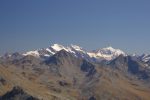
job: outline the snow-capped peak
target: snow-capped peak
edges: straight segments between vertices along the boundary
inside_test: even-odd
[[[67,51],[68,51],[64,46],[57,44],[55,44],[50,47],[52,48],[56,51],[59,51],[63,49]]]
[[[71,44],[71,48],[72,48],[78,51],[83,51],[82,47],[75,45]]]
[[[119,49],[115,49],[111,47],[107,47],[105,48],[101,48],[103,49],[96,50],[92,52],[88,53],[90,57],[98,58],[102,58],[107,60],[111,60],[119,56],[120,55],[124,55],[125,56],[126,55],[123,51]]]
[[[118,55],[123,54],[124,56],[125,53],[119,49],[115,49],[111,47],[105,47],[107,48],[103,48],[97,51],[100,53],[107,54],[109,54],[107,55],[112,54]]]

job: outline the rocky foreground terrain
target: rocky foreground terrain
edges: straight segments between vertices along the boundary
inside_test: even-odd
[[[108,61],[108,60],[95,61],[93,60],[84,59],[84,57],[79,57],[63,49],[54,54],[43,59],[43,57],[39,57],[31,55],[22,55],[18,53],[15,53],[10,56],[4,56],[0,58],[0,100],[150,100],[150,71],[149,64],[141,60],[137,57],[126,55],[119,55],[115,58]]]

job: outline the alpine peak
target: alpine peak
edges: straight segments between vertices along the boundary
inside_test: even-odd
[[[120,55],[124,55],[125,56],[126,55],[123,51],[119,49],[115,49],[111,47],[107,47],[105,48],[104,48],[96,50],[93,51],[88,53],[90,56],[91,57],[92,57],[99,59],[97,58],[101,59],[99,58],[103,59],[102,58],[106,60],[111,60],[119,56]]]
[[[71,44],[71,48],[72,48],[78,51],[83,51],[83,48],[77,45],[75,45]]]
[[[56,51],[59,51],[63,49],[66,50],[66,48],[62,45],[58,44],[54,44],[50,47],[52,48]]]

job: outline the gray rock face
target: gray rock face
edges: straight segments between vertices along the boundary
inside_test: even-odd
[[[112,66],[112,67],[117,69],[125,73],[129,73],[136,76],[140,79],[149,79],[150,77],[150,75],[148,71],[145,67],[143,63],[141,62],[139,61],[141,60],[136,59],[132,59],[132,57],[130,56],[125,57],[120,55],[120,56],[115,59],[111,61],[109,65]]]
[[[92,75],[96,73],[96,70],[94,65],[90,63],[85,60],[84,59],[81,66],[81,70],[84,72],[87,72],[87,76],[88,76]]]
[[[20,87],[14,87],[11,91],[6,93],[6,94],[1,97],[0,96],[0,100],[40,100],[36,98],[32,96],[31,96],[23,91]]]
[[[45,63],[51,66],[54,65],[58,68],[55,69],[60,70],[61,68],[62,67],[71,66],[71,65],[76,68],[82,71],[82,72],[86,72],[87,73],[86,76],[89,76],[95,74],[93,73],[97,73],[96,72],[95,66],[91,63],[83,59],[76,58],[75,56],[69,53],[64,50],[62,50],[56,54],[48,59],[48,60],[45,61]],[[72,69],[69,67],[67,68],[70,69],[70,73]],[[75,71],[74,69],[73,71]]]

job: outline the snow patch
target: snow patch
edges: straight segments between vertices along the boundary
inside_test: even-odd
[[[68,51],[64,46],[57,44],[53,44],[55,45],[51,46],[55,51],[59,51],[64,49],[64,50]]]
[[[25,56],[30,55],[34,56],[39,57],[39,53],[36,49],[35,51],[30,51],[23,54]]]

